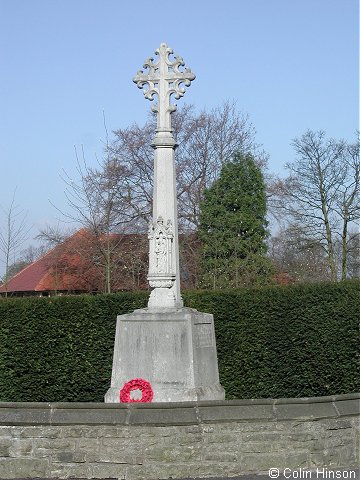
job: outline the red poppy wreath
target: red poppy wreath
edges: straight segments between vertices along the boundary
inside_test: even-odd
[[[150,383],[146,380],[139,378],[131,380],[124,385],[120,392],[120,402],[125,403],[134,403],[147,402],[151,402],[153,398],[153,391]],[[143,393],[141,399],[137,400],[130,397],[130,393],[134,390],[139,390]]]

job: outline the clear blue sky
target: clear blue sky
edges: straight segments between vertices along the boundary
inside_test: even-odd
[[[190,2],[107,0],[0,0],[0,116],[0,145],[1,175],[0,206],[6,207],[10,203],[13,191],[17,186],[17,203],[28,211],[28,220],[33,226],[33,236],[46,223],[53,224],[58,215],[48,200],[65,209],[64,186],[60,178],[62,168],[71,174],[75,171],[74,145],[84,147],[88,163],[95,163],[95,153],[101,154],[101,140],[104,136],[102,112],[104,108],[109,131],[135,122],[144,123],[151,105],[132,81],[132,77],[161,42],[165,42],[185,60],[197,77],[180,102],[193,103],[198,109],[215,107],[228,99],[235,99],[240,110],[247,113],[257,130],[257,139],[270,155],[269,172],[283,173],[283,165],[294,157],[289,142],[309,129],[323,129],[332,137],[352,139],[358,126],[359,29],[358,0],[195,0]]]

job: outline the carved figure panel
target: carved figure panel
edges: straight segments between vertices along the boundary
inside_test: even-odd
[[[163,218],[159,216],[156,222],[150,224],[148,238],[149,238],[150,250],[149,275],[153,275],[162,274],[162,276],[166,276],[173,277],[173,241],[174,237],[172,229],[172,223],[170,219],[165,226]]]

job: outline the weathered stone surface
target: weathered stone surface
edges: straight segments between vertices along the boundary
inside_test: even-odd
[[[49,460],[45,459],[23,458],[0,458],[0,478],[3,479],[24,478],[39,477],[50,477]]]
[[[6,457],[10,456],[10,446],[11,444],[9,439],[5,439],[5,441],[3,440],[1,441],[0,446],[0,457]]]
[[[31,438],[20,441],[11,441],[9,449],[9,453],[11,457],[29,457],[33,451],[33,440]]]
[[[61,404],[55,404],[51,414],[51,420],[52,424],[85,424],[83,423],[100,425],[107,424],[111,424],[126,423],[127,410],[121,405],[116,409],[108,408],[106,409],[102,408],[102,403],[97,405],[88,403],[90,404],[74,404],[69,409],[69,404],[65,405]]]
[[[61,464],[53,463],[51,467],[50,473],[49,477],[54,478],[66,479],[75,477],[76,478],[93,478],[92,470],[90,465],[85,463],[82,464],[66,463]]]
[[[12,433],[13,436],[24,438],[29,438],[33,439],[38,438],[64,438],[63,432],[60,427],[53,426],[49,427],[42,425],[41,426],[27,427],[19,429],[16,432],[15,429]]]
[[[342,415],[359,415],[360,413],[360,399],[358,398],[352,398],[354,399],[350,399],[341,401],[335,401],[334,403],[335,407],[341,416]]]
[[[120,403],[119,397],[120,391],[126,383],[135,378],[143,378],[151,384],[154,393],[153,402],[182,402],[224,399],[224,391],[219,382],[213,315],[186,308],[175,310],[163,308],[154,311],[150,309],[138,310],[130,314],[118,316],[115,339],[111,385],[105,396],[105,403]]]
[[[332,421],[330,420],[329,420],[326,425],[326,429],[329,430],[349,429],[351,429],[353,426],[351,419],[347,420],[342,420],[336,419]]]
[[[128,480],[127,473],[128,469],[127,465],[123,465],[116,463],[100,463],[91,465],[92,477],[97,478],[106,478],[113,477],[116,479],[123,479]]]
[[[68,451],[64,451],[56,454],[57,455],[52,455],[52,461],[55,463],[85,463],[86,460],[85,453],[76,452]]]
[[[337,417],[338,414],[332,402],[316,403],[277,403],[276,400],[274,405],[276,418],[280,420],[283,419],[293,419],[312,418],[314,419],[328,417]]]
[[[206,422],[223,421],[227,420],[229,421],[233,420],[237,421],[241,419],[243,420],[258,419],[267,419],[269,420],[273,418],[273,409],[272,405],[248,405],[245,404],[241,405],[231,405],[199,406],[199,414],[201,421]]]
[[[111,404],[54,404],[42,406],[51,412],[48,423],[32,425],[33,414],[27,417],[26,411],[41,410],[39,404],[21,404],[21,426],[18,419],[13,416],[14,424],[0,426],[0,478],[71,478],[103,479],[152,480],[174,478],[214,477],[235,476],[253,473],[267,474],[269,468],[305,469],[355,467],[359,464],[359,417],[353,414],[353,408],[345,410],[351,414],[341,414],[334,407],[334,403],[355,402],[360,396],[339,396],[315,399],[243,400],[230,401],[117,405]],[[20,410],[20,405],[6,404],[4,409]],[[104,418],[105,424],[98,424],[99,418]],[[281,415],[275,409],[281,405]],[[0,402],[0,419],[3,406]],[[52,426],[52,418],[58,423]],[[62,415],[55,414],[58,409]],[[94,411],[98,419],[93,418]]]
[[[194,445],[170,446],[160,443],[151,447],[144,447],[144,455],[149,463],[163,464],[163,463],[167,464],[175,462],[180,459],[185,462],[190,461],[195,462],[201,460],[201,455],[202,453],[200,444]]]
[[[197,412],[195,408],[191,407],[187,407],[184,403],[183,406],[175,408],[153,408],[131,408],[130,410],[129,423],[135,425],[146,424],[163,425],[161,424],[182,425],[197,423]]]
[[[51,413],[50,409],[49,404],[32,403],[27,404],[25,403],[4,403],[2,405],[0,419],[0,425],[20,425],[27,422],[34,425],[41,424],[45,424],[49,422]]]
[[[148,480],[152,479],[161,480],[166,480],[179,478],[185,479],[217,477],[224,477],[225,471],[228,476],[240,475],[241,470],[241,465],[238,463],[232,463],[211,461],[213,462],[178,462],[161,466],[161,468],[153,464],[144,464],[143,466],[128,468],[127,473],[126,480]]]

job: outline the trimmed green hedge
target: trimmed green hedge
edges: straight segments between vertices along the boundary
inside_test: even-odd
[[[110,386],[113,348],[115,334],[116,316],[146,305],[147,299],[146,292],[114,295],[5,299],[0,302],[0,401],[103,401],[104,394]]]
[[[219,364],[220,380],[226,391],[227,398],[267,398],[315,396],[348,393],[360,390],[359,333],[360,281],[342,283],[261,288],[227,292],[184,292],[185,305],[214,314]],[[110,383],[116,316],[147,305],[148,292],[92,296],[39,298],[0,299],[0,401],[102,401]]]
[[[208,293],[192,294],[187,297],[187,305],[214,314],[219,362],[220,379],[226,391],[227,398],[263,398],[300,397],[339,394],[360,391],[360,340],[359,336],[360,282],[346,282],[337,284],[302,285],[287,287],[274,287],[230,293]]]

